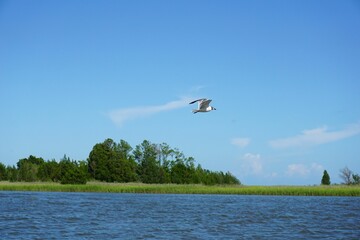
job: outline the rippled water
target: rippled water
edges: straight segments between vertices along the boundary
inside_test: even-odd
[[[22,192],[0,192],[0,239],[7,239],[123,239],[218,239],[222,238],[233,239],[360,239],[360,198],[334,197],[302,197],[266,196],[210,195],[168,195],[144,194],[69,193]]]

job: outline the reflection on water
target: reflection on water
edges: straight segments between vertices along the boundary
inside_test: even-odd
[[[102,193],[69,193],[27,192],[0,192],[0,233],[2,239],[60,239],[64,238],[79,239],[144,239],[148,238],[159,239],[166,239],[170,238],[179,239],[217,239],[221,238],[234,239],[248,238],[277,239],[360,239],[360,198],[352,197],[302,197],[266,196],[210,195],[108,194]]]

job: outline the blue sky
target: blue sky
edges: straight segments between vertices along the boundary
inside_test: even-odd
[[[340,183],[339,170],[346,167],[360,174],[360,5],[358,1],[184,1],[7,1],[2,0],[0,5],[0,161],[8,166],[29,155],[58,160],[65,154],[74,160],[85,160],[95,144],[111,138],[117,142],[124,138],[133,148],[145,139],[155,143],[166,143],[192,157],[204,168],[221,171],[231,171],[243,184],[256,185],[294,184],[298,185],[319,184],[324,169],[328,170],[332,183]],[[192,114],[189,101],[203,97],[212,99],[212,105],[218,109],[209,113]]]

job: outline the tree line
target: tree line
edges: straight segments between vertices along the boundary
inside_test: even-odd
[[[58,163],[55,159],[46,161],[42,158],[31,155],[27,158],[20,159],[15,166],[6,166],[0,162],[0,180],[33,182],[34,181],[44,181],[59,182],[63,184],[84,184],[90,180],[95,180],[109,182],[136,182],[149,183],[202,184],[208,185],[221,184],[240,184],[239,180],[229,172],[216,171],[212,171],[202,168],[200,164],[196,165],[194,157],[186,157],[180,150],[171,148],[167,143],[155,144],[145,140],[133,149],[125,140],[120,140],[119,144],[109,138],[102,142],[94,145],[86,161],[82,160],[78,161],[72,160],[65,155]]]

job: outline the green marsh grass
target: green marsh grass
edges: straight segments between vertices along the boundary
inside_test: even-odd
[[[255,195],[308,196],[360,196],[360,186],[346,186],[342,185],[322,186],[254,186],[232,185],[219,185],[209,186],[197,184],[182,185],[172,184],[154,184],[132,183],[115,183],[89,182],[84,185],[63,185],[56,183],[38,182],[34,183],[18,182],[0,182],[0,191],[35,191],[58,192],[97,192],[120,193],[145,193],[168,194],[223,194],[246,195]]]

